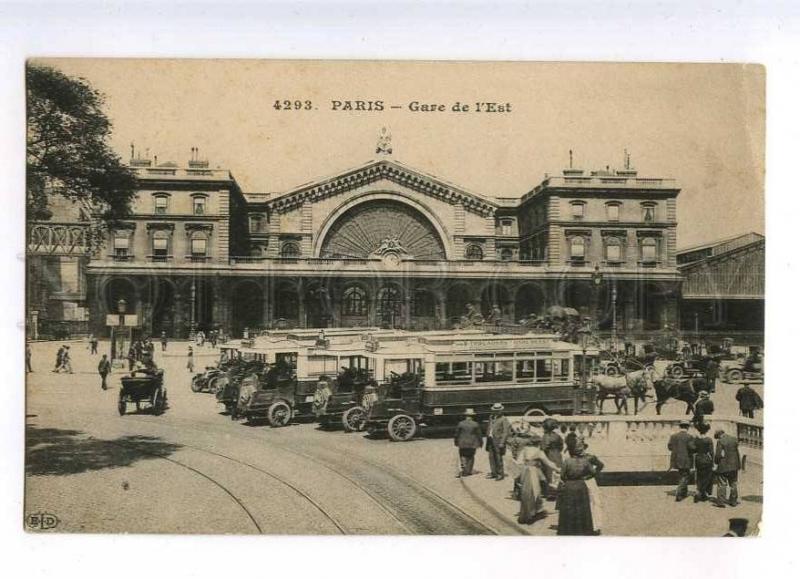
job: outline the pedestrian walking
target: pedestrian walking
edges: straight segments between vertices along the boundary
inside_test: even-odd
[[[98,372],[101,377],[101,386],[102,390],[107,390],[107,377],[111,370],[111,364],[108,359],[106,354],[103,354],[101,359],[98,365]]]
[[[517,521],[521,524],[531,524],[544,513],[544,499],[547,482],[547,477],[544,472],[545,467],[551,471],[558,471],[557,465],[549,460],[540,447],[541,441],[541,435],[534,433],[527,438],[526,444],[515,457],[508,461],[509,470],[515,477],[515,488],[518,488],[518,497],[520,501],[520,510]]]
[[[63,344],[58,350],[56,356],[56,361],[54,369],[52,371],[57,374],[61,369],[63,365],[63,361],[65,349],[65,347]]]
[[[461,467],[460,476],[465,477],[473,474],[474,460],[475,454],[477,449],[483,447],[483,438],[480,426],[474,419],[476,413],[471,409],[467,409],[464,415],[464,419],[458,423],[455,433],[454,442],[455,446],[459,449],[460,467]]]
[[[70,348],[69,344],[64,346],[65,349],[63,354],[62,363],[62,368],[70,374],[72,374],[73,370],[71,365]]]
[[[209,335],[212,348],[215,349],[217,345],[218,334],[218,330],[211,330]]]
[[[490,474],[486,476],[499,481],[505,479],[504,466],[503,462],[507,443],[512,431],[510,420],[504,414],[504,406],[500,403],[494,403],[491,408],[491,414],[487,430],[486,447],[489,456],[490,470]]]
[[[595,508],[593,513],[593,500],[589,486],[588,481],[594,478],[602,469],[604,465],[599,459],[586,453],[586,446],[583,441],[577,441],[573,455],[564,460],[561,470],[561,475],[563,486],[559,494],[557,506],[559,514],[557,535],[585,536],[598,534],[601,524],[599,497],[594,500]]]
[[[709,392],[714,393],[716,389],[716,382],[719,375],[719,365],[716,360],[712,356],[708,361],[706,365],[705,372],[705,376]]]
[[[128,366],[129,371],[133,371],[136,360],[137,360],[136,355],[136,349],[134,345],[131,345],[129,348],[127,358],[128,362]]]
[[[31,373],[33,372],[31,363],[32,359],[32,353],[30,345],[26,343],[25,357],[26,363],[26,373]]]
[[[691,424],[686,420],[682,420],[679,426],[680,430],[671,436],[668,442],[668,448],[671,452],[670,461],[670,469],[676,469],[680,475],[675,497],[676,502],[679,502],[688,496],[688,486],[692,464],[692,458],[690,444],[692,438],[688,431]]]
[[[710,429],[710,425],[704,422],[695,425],[699,435],[691,441],[690,448],[694,456],[694,461],[696,481],[696,492],[694,498],[694,503],[708,501],[713,491],[714,447],[713,440],[707,434]]]
[[[714,460],[716,465],[717,483],[717,499],[715,506],[723,508],[727,505],[734,507],[738,504],[738,472],[741,467],[741,462],[737,438],[726,433],[721,428],[715,432],[716,446]]]
[[[742,416],[749,418],[754,418],[755,409],[756,410],[763,408],[763,401],[760,395],[748,384],[744,384],[736,393],[735,397],[739,404],[739,409]]]
[[[160,336],[161,350],[163,352],[167,350],[168,340],[167,336],[165,331],[162,331]]]
[[[194,370],[194,358],[193,349],[191,345],[188,346],[187,361],[187,369],[191,374]]]
[[[98,353],[98,339],[92,334],[90,337],[89,341],[90,345],[90,354],[94,355]]]
[[[696,403],[694,409],[694,421],[696,425],[704,422],[704,417],[712,415],[714,411],[714,405],[707,391],[703,390],[699,392],[699,399]]]

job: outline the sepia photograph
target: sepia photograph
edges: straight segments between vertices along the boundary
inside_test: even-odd
[[[757,64],[50,58],[26,62],[25,391],[24,529],[29,533],[758,537],[762,520],[765,386],[765,68]]]

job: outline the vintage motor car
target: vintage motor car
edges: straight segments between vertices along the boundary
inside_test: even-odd
[[[317,413],[317,420],[322,429],[330,429],[340,425],[347,432],[361,431],[367,419],[367,408],[370,402],[365,401],[365,397],[373,393],[377,395],[377,383],[371,376],[371,370],[369,366],[370,357],[361,355],[346,356],[347,362],[330,385],[331,394]]]
[[[217,378],[216,391],[215,396],[218,403],[222,404],[232,420],[236,418],[236,408],[240,390],[241,381],[247,376],[255,374],[257,375],[265,371],[265,364],[259,360],[242,357],[239,361],[235,363],[222,375]]]
[[[720,373],[723,381],[729,383],[756,382],[763,382],[764,377],[763,366],[763,358],[758,350],[753,350],[750,355],[743,359],[727,362],[722,368]]]
[[[277,427],[286,426],[294,418],[311,418],[313,414],[312,407],[316,382],[299,381],[294,368],[283,360],[270,365],[265,372],[249,374],[242,379],[236,406],[232,413],[232,418],[244,418],[251,422],[265,417],[270,426]]]
[[[137,412],[142,409],[142,405],[146,405],[154,414],[161,415],[167,406],[167,391],[163,384],[163,370],[154,368],[144,368],[132,371],[131,375],[122,377],[117,406],[120,416],[125,415],[129,404],[135,404]]]
[[[371,406],[365,426],[369,433],[385,432],[394,441],[405,441],[415,437],[419,427],[456,424],[468,408],[475,412],[479,420],[488,418],[492,404],[499,402],[504,405],[508,414],[535,415],[558,413],[594,413],[594,402],[575,379],[575,359],[581,355],[581,349],[574,344],[559,341],[550,335],[462,335],[455,331],[449,336],[421,340],[415,349],[410,343],[403,355],[410,371]],[[418,379],[410,379],[407,374],[418,375]]]

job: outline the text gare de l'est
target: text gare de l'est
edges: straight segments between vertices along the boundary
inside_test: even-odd
[[[512,113],[512,104],[508,102],[480,101],[469,102],[456,101],[448,104],[431,102],[411,101],[404,105],[393,104],[380,100],[330,100],[331,111],[377,112],[388,110],[405,110],[416,113],[453,112],[466,113],[470,112],[487,113]]]

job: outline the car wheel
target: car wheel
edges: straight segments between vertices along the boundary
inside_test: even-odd
[[[389,420],[387,427],[388,434],[391,440],[401,442],[411,440],[415,435],[417,427],[415,420],[410,416],[401,414],[393,417]]]
[[[192,380],[191,385],[191,390],[196,393],[201,392],[202,390],[202,383],[199,376],[195,376]]]
[[[366,410],[360,406],[356,406],[349,409],[342,415],[342,422],[345,432],[355,432],[363,430],[367,416]]]
[[[731,383],[740,383],[743,379],[743,372],[739,369],[730,369],[727,374],[727,381]]]
[[[120,397],[118,401],[118,411],[120,416],[124,415],[126,412],[127,404],[124,398]]]
[[[282,401],[278,401],[273,403],[268,409],[267,416],[270,426],[275,427],[280,427],[285,426],[290,422],[292,413],[291,409],[287,403]]]
[[[679,365],[673,365],[668,369],[668,373],[671,378],[675,379],[679,379],[683,377],[684,373],[683,368]]]
[[[533,407],[528,409],[524,412],[523,416],[527,417],[538,416],[546,416],[549,414],[540,408],[536,407]]]

